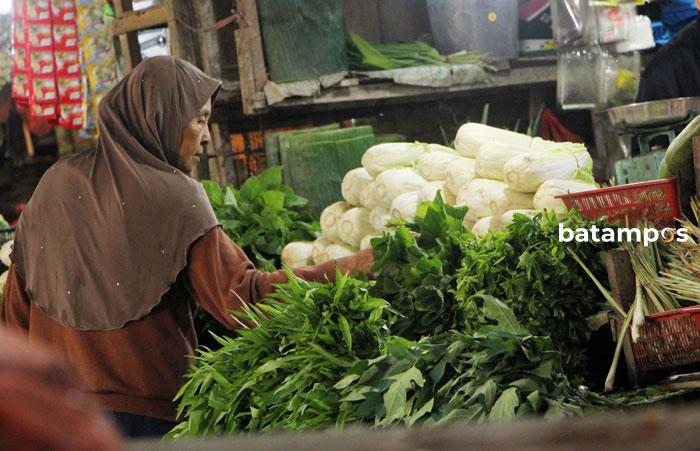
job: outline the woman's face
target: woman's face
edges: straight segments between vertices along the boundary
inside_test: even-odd
[[[208,100],[203,106],[195,117],[188,123],[183,132],[182,142],[179,154],[178,169],[187,174],[191,174],[198,164],[203,154],[204,149],[203,146],[210,142],[211,138],[208,126],[208,122],[211,111],[211,100]]]

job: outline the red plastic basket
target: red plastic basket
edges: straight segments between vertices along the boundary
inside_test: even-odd
[[[645,323],[640,329],[640,336],[637,343],[631,342],[632,351],[637,369],[641,376],[652,372],[675,369],[700,364],[700,305],[681,309],[646,316]]]
[[[676,184],[676,180],[671,178],[623,185],[575,193],[560,195],[555,197],[563,200],[568,209],[577,209],[586,219],[597,220],[604,216],[608,216],[610,223],[619,220],[625,225],[633,225],[646,220],[657,228],[674,227],[675,218],[680,216]]]

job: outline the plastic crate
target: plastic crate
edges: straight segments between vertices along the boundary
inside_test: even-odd
[[[630,341],[636,367],[640,376],[655,372],[672,370],[700,364],[700,305],[646,316],[645,323],[640,329],[640,335],[637,343]]]
[[[563,200],[568,209],[576,209],[587,219],[596,220],[606,216],[610,222],[620,221],[625,225],[632,225],[646,221],[658,228],[674,227],[676,218],[680,216],[676,183],[676,179],[661,179],[652,181],[636,183],[556,196],[558,198]]]
[[[666,151],[658,151],[652,153],[636,157],[629,159],[625,159],[615,162],[615,177],[617,182],[623,184],[644,182],[656,179],[656,174]]]

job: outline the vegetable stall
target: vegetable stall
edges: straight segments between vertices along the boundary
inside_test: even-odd
[[[623,412],[641,405],[693,398],[692,390],[675,390],[673,385],[654,385],[670,373],[700,362],[691,358],[651,370],[644,381],[625,382],[622,358],[635,359],[630,342],[641,347],[655,316],[698,304],[696,273],[700,233],[692,218],[681,222],[689,231],[689,243],[654,242],[650,247],[631,241],[561,240],[561,230],[618,230],[630,225],[630,217],[592,216],[589,211],[569,210],[575,196],[606,195],[611,188],[599,188],[592,178],[590,157],[582,144],[552,142],[469,122],[460,128],[453,147],[409,142],[376,144],[367,149],[357,167],[347,172],[341,183],[342,199],[327,206],[315,222],[303,214],[304,202],[281,183],[279,167],[253,177],[239,190],[205,182],[210,199],[226,231],[240,240],[232,212],[248,208],[244,193],[256,189],[256,198],[279,198],[279,202],[259,204],[248,217],[278,216],[286,226],[258,233],[259,243],[274,243],[275,249],[250,248],[262,267],[276,254],[289,269],[338,258],[371,246],[375,261],[370,278],[339,274],[335,284],[308,283],[291,276],[289,282],[279,286],[266,302],[234,314],[246,326],[234,333],[215,336],[213,346],[199,350],[198,360],[177,397],[182,422],[169,435],[178,438],[250,432],[303,431],[359,425],[376,428],[512,421],[532,416],[550,419],[577,417],[602,411]],[[620,268],[610,264],[612,254],[627,254],[633,289],[632,303],[621,296]],[[682,346],[668,342],[667,357],[684,353]],[[644,210],[632,218],[645,224]],[[671,149],[668,158],[686,158]]]

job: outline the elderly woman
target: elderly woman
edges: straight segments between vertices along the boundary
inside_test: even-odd
[[[159,435],[172,428],[175,417],[173,399],[191,362],[197,342],[192,320],[195,302],[229,328],[237,327],[229,311],[242,309],[242,302],[253,303],[263,300],[275,284],[288,280],[283,272],[267,273],[257,271],[241,249],[222,232],[200,183],[189,177],[210,137],[207,123],[212,101],[221,84],[190,64],[171,57],[154,57],[140,64],[108,93],[100,103],[98,120],[100,137],[95,149],[59,161],[44,175],[21,218],[17,231],[2,313],[5,323],[25,332],[31,340],[47,342],[62,353],[77,372],[90,397],[110,413],[127,436]],[[293,271],[298,277],[314,281],[332,281],[337,267],[343,271],[368,270],[372,263],[371,252]]]

